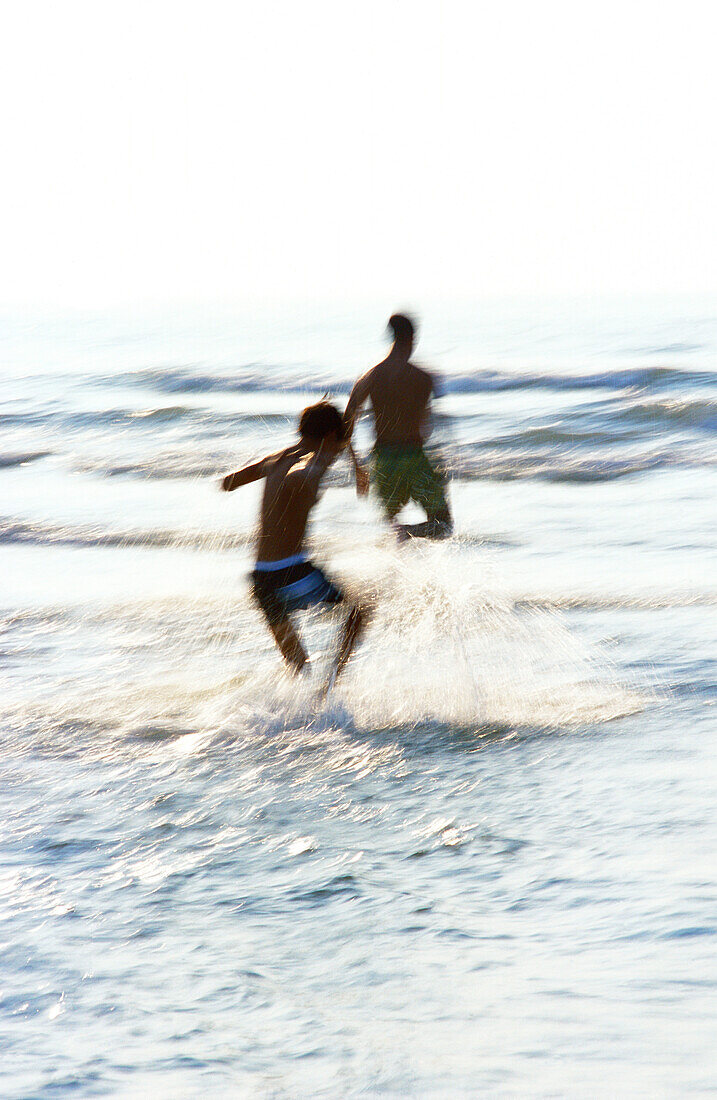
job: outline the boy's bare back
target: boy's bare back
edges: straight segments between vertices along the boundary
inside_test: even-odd
[[[349,603],[341,590],[320,569],[307,559],[303,551],[303,541],[309,513],[316,502],[322,477],[347,443],[343,419],[337,408],[324,400],[303,410],[299,422],[300,441],[283,451],[266,457],[224,477],[221,482],[222,490],[230,492],[241,486],[263,479],[265,484],[260,513],[260,526],[255,567],[251,575],[252,593],[285,660],[294,671],[300,671],[307,664],[308,656],[291,619],[292,612],[312,607],[333,608],[342,603],[347,609],[336,654],[323,691],[324,696],[347,663],[367,619],[367,609],[356,603]],[[358,475],[359,467],[351,450],[353,463]]]
[[[276,459],[267,474],[260,513],[260,528],[257,549],[257,559],[264,561],[281,560],[301,552],[308,516],[317,498],[322,472],[310,458],[290,454]]]

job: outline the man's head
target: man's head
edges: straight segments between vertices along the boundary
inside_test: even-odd
[[[396,347],[410,354],[413,348],[415,335],[415,326],[413,321],[407,315],[398,313],[391,316],[388,323],[388,327],[393,334],[394,344]]]
[[[337,454],[345,444],[345,431],[343,419],[337,408],[329,402],[324,400],[304,409],[299,420],[299,432],[302,440],[316,450],[320,448],[328,453]]]

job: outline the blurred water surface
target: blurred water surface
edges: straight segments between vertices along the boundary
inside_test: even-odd
[[[334,637],[333,623],[305,617],[315,679],[296,686],[286,676],[245,587],[259,490],[218,493],[217,475],[291,438],[296,412],[327,390],[342,403],[355,376],[382,353],[379,309],[194,310],[1,318],[0,445],[0,779],[3,791],[0,1028],[2,1096],[112,1095],[395,1096],[703,1095],[713,1090],[717,913],[714,849],[717,552],[717,307],[700,301],[566,302],[427,307],[419,355],[443,377],[430,450],[450,474],[457,535],[442,545],[393,546],[373,502],[357,502],[345,467],[336,466],[312,527],[314,554],[343,582],[376,595],[376,616],[355,661],[325,706],[316,706],[315,687]]]

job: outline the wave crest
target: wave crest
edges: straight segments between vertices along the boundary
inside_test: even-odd
[[[661,366],[610,369],[589,373],[549,373],[484,369],[467,372],[444,373],[440,378],[441,392],[455,394],[486,393],[537,388],[551,391],[648,389],[665,389],[717,383],[717,374],[710,371]],[[99,382],[147,387],[166,393],[188,393],[266,391],[277,391],[313,394],[326,391],[334,395],[347,395],[355,379],[336,375],[319,368],[315,371],[249,364],[232,371],[201,370],[188,366],[144,369],[115,376],[100,378]]]

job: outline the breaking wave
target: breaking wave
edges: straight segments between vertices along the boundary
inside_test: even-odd
[[[249,540],[246,535],[220,532],[204,532],[196,530],[176,531],[161,529],[115,531],[99,527],[26,521],[9,517],[0,517],[0,544],[58,545],[77,547],[100,547],[117,548],[128,547],[209,550],[215,552],[245,547]]]
[[[12,453],[0,454],[0,468],[10,468],[25,465],[46,457],[53,452],[47,450],[18,453]]]
[[[546,373],[484,369],[467,372],[443,374],[442,389],[445,393],[487,393],[514,390],[541,389],[550,391],[643,389],[656,390],[715,383],[717,378],[714,372],[663,366],[643,366],[586,373]],[[273,391],[314,393],[324,390],[336,395],[349,393],[353,380],[321,369],[314,370],[292,369],[247,364],[237,367],[235,371],[211,371],[190,367],[149,368],[101,378],[99,382],[147,387],[167,394],[183,393]]]

